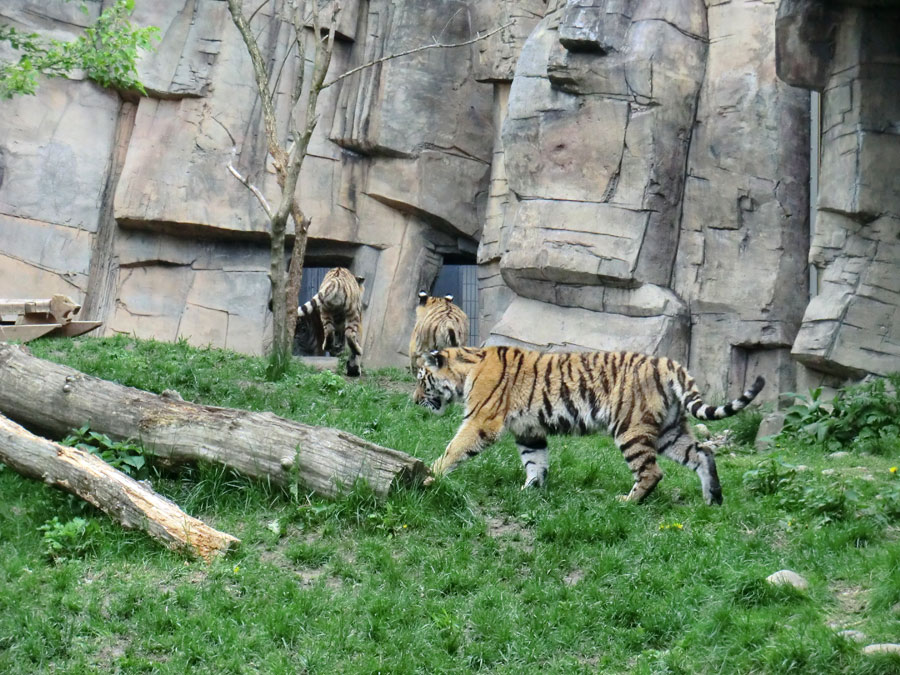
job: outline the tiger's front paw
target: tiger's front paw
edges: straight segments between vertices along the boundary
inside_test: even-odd
[[[422,485],[426,487],[430,486],[431,485],[435,482],[435,477],[433,476],[429,476],[423,481]]]

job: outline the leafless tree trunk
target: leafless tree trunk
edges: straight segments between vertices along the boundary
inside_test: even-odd
[[[309,224],[295,196],[299,174],[318,120],[317,109],[318,99],[332,57],[339,2],[332,3],[330,26],[324,36],[321,28],[318,1],[290,0],[282,5],[284,16],[292,25],[294,32],[294,48],[300,61],[292,91],[289,126],[290,145],[284,148],[278,138],[278,124],[273,103],[275,91],[267,70],[266,63],[243,10],[243,0],[227,0],[232,18],[246,45],[253,65],[254,76],[261,101],[268,150],[272,158],[281,195],[277,208],[268,211],[270,230],[270,279],[272,291],[273,329],[272,363],[283,365],[290,355],[297,316],[297,297],[302,279],[303,261]],[[292,115],[304,89],[306,41],[314,40],[314,62],[311,80],[309,84],[305,114],[301,121]],[[294,219],[295,239],[289,277],[285,265],[286,228],[289,215]],[[308,15],[312,18],[313,30],[307,30]]]

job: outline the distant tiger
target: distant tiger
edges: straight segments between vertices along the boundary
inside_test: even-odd
[[[413,373],[417,370],[422,354],[435,349],[464,346],[467,341],[469,329],[469,320],[463,310],[452,302],[454,297],[450,294],[443,297],[429,297],[425,290],[418,293],[419,301],[416,311],[416,320],[409,346],[410,366]]]
[[[713,454],[698,446],[686,419],[685,411],[699,419],[709,420],[727,417],[746,407],[765,385],[760,376],[742,396],[721,407],[705,405],[691,375],[676,361],[630,352],[545,353],[504,346],[499,347],[447,349],[426,354],[418,374],[415,401],[440,413],[454,399],[465,400],[464,421],[441,457],[432,466],[433,475],[443,475],[494,442],[505,428],[513,433],[526,474],[525,487],[543,484],[548,472],[547,434],[586,434],[602,428],[609,430],[632,472],[635,481],[625,500],[642,501],[663,477],[656,458],[661,454],[693,469],[698,474],[706,503],[722,504],[722,494]]]
[[[345,339],[350,351],[350,355],[346,368],[347,376],[359,376],[362,351],[362,307],[361,302],[364,278],[353,275],[348,269],[341,267],[334,267],[326,273],[316,295],[306,303],[298,308],[298,318],[311,314],[315,309],[319,310],[324,331],[323,350],[337,357],[343,352]]]

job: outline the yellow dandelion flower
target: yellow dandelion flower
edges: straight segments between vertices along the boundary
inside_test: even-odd
[[[897,473],[898,469],[898,467],[897,466],[893,466],[889,468],[890,473],[895,474]]]

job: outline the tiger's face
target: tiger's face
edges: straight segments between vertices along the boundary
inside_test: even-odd
[[[416,403],[431,410],[441,416],[446,410],[447,404],[453,401],[453,387],[445,380],[441,379],[423,365],[418,371],[416,387],[413,398]]]
[[[425,355],[417,374],[417,383],[413,398],[416,403],[425,407],[440,415],[444,413],[448,404],[454,400],[462,398],[465,376],[459,377],[459,373],[452,368],[446,352],[435,350]]]

